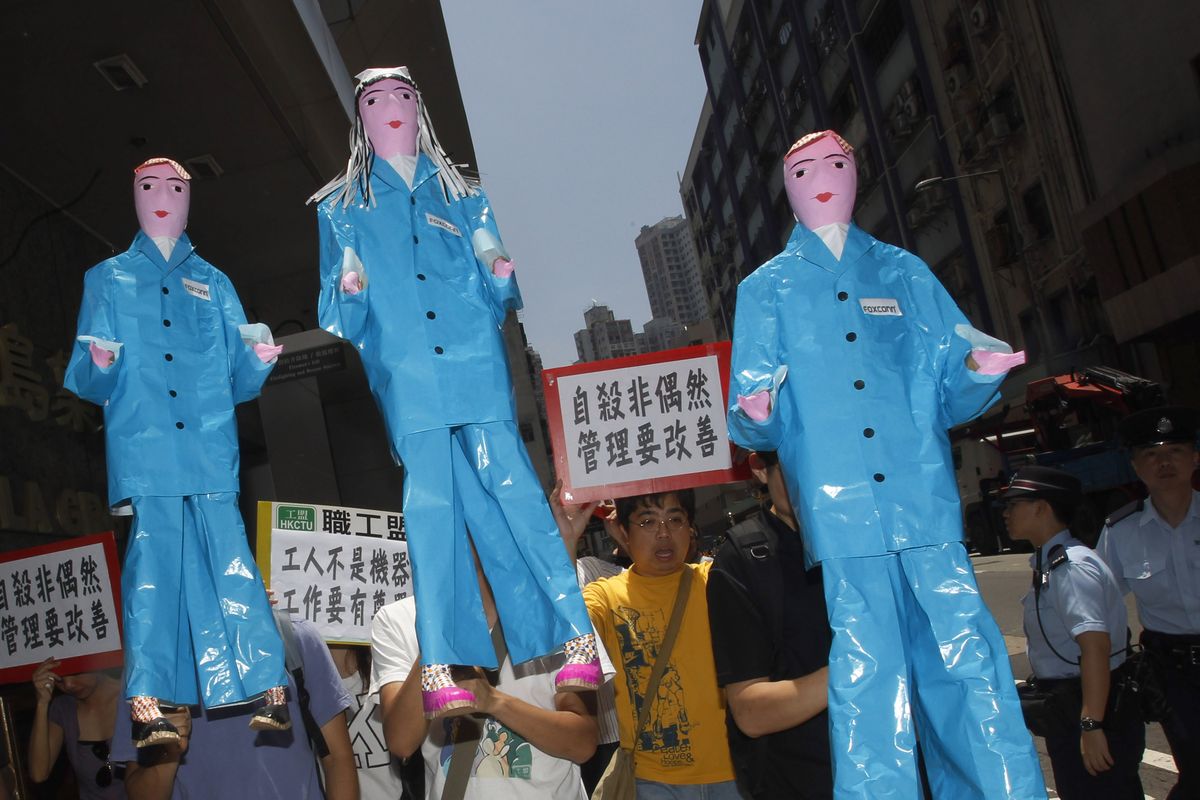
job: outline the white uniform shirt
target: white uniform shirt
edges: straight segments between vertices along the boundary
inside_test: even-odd
[[[475,749],[465,796],[469,800],[512,800],[542,798],[553,800],[587,800],[578,766],[569,760],[549,756],[499,721],[489,718],[477,718],[483,723],[483,734]],[[408,678],[413,663],[419,656],[414,598],[410,597],[389,604],[376,613],[372,623],[372,672],[370,698],[377,701],[380,688],[387,683],[402,682]],[[554,675],[563,664],[563,655],[559,654],[522,663],[515,668],[507,657],[502,665],[497,688],[513,697],[544,709],[555,709]],[[433,720],[421,750],[425,766],[426,800],[433,800],[442,796],[453,749],[452,727],[460,718]],[[601,645],[599,653],[605,680],[610,680],[615,671]]]
[[[1122,595],[1109,568],[1095,552],[1063,530],[1043,546],[1042,574],[1043,580],[1039,598],[1032,587],[1024,598],[1024,628],[1028,644],[1028,657],[1035,676],[1045,679],[1079,677],[1080,649],[1075,639],[1083,633],[1097,631],[1109,633],[1111,643],[1110,669],[1114,669],[1123,662],[1127,631],[1127,614]],[[1056,545],[1063,545],[1068,561],[1051,570],[1051,552]],[[1029,560],[1036,570],[1036,554]]]
[[[1193,492],[1189,510],[1180,525],[1173,529],[1163,520],[1149,499],[1143,508],[1104,528],[1097,550],[1110,567],[1123,593],[1132,591],[1136,598],[1139,619],[1143,627],[1163,634],[1200,634],[1200,493]]]

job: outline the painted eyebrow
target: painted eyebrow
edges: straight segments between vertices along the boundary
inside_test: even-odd
[[[165,180],[177,182],[183,184],[187,183],[183,179],[176,176],[166,176]]]
[[[152,179],[157,180],[161,180],[160,176],[152,175],[138,175],[137,178],[139,181]]]
[[[815,160],[810,158],[808,159],[801,159],[793,162],[787,167],[789,170],[795,168],[801,164],[810,163]]]
[[[847,154],[841,153],[838,153],[825,156],[826,159],[831,158],[848,158]]]

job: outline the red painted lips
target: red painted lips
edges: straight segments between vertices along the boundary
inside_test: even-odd
[[[827,192],[823,192],[816,195],[815,199],[822,203],[826,203],[834,196],[833,193]]]

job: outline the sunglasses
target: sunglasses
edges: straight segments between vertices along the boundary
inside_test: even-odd
[[[104,763],[96,773],[95,780],[98,787],[105,788],[111,785],[114,779],[124,779],[124,765],[115,765],[109,760],[110,752],[109,742],[103,741],[85,742],[81,740],[80,745],[90,745],[93,756]]]

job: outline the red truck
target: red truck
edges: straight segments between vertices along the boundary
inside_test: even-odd
[[[1083,483],[1092,520],[1081,533],[1095,541],[1105,516],[1144,493],[1117,438],[1117,424],[1126,414],[1165,403],[1162,389],[1157,383],[1107,367],[1096,366],[1029,382],[1023,407],[1007,406],[980,420],[954,430],[951,437],[968,546],[974,553],[991,554],[1014,547],[1003,524],[999,491],[1014,470],[1028,463],[1058,468],[1076,475]]]

